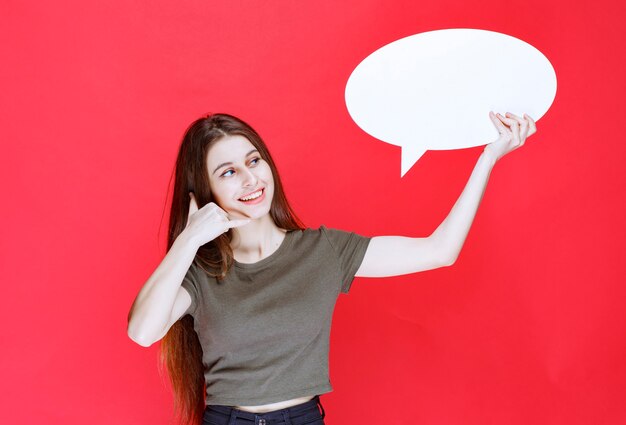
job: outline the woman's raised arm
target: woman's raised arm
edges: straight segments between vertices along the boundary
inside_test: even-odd
[[[508,118],[490,113],[490,117],[500,133],[499,139],[485,147],[463,191],[447,217],[428,238],[416,238],[400,236],[381,236],[372,238],[360,267],[356,274],[357,277],[386,277],[413,273],[451,265],[455,262],[461,250],[481,201],[492,169],[499,158],[523,145],[527,137],[537,132],[535,122],[528,116],[524,114],[525,120],[509,113],[505,114]]]

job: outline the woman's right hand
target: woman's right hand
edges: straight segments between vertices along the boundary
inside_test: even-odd
[[[194,196],[193,192],[189,192],[190,198],[190,204],[187,224],[184,231],[190,234],[196,243],[201,246],[211,241],[227,231],[231,228],[241,226],[249,223],[251,219],[230,219],[228,213],[221,208],[216,203],[211,202],[199,209]]]
[[[537,131],[536,123],[531,117],[526,114],[522,118],[508,112],[506,114],[506,118],[498,113],[497,115],[490,111],[489,116],[500,134],[499,138],[495,141],[486,145],[484,152],[496,162],[503,156],[524,145],[526,140]]]

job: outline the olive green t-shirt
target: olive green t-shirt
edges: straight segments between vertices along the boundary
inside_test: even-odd
[[[190,293],[192,301],[186,313],[194,317],[194,327],[203,349],[203,360],[206,388],[205,404],[236,405],[260,405],[332,391],[328,365],[330,327],[336,300],[340,292],[348,293],[355,275],[363,259],[371,238],[340,230],[327,228],[323,225],[318,229],[292,230],[287,232],[280,246],[269,256],[255,263],[235,263],[221,282],[209,276],[193,262],[181,285]]]

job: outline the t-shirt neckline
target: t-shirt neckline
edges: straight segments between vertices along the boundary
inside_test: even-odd
[[[292,238],[293,230],[287,230],[283,239],[281,243],[277,249],[273,253],[266,257],[254,263],[241,263],[233,258],[233,265],[238,268],[247,270],[256,269],[264,266],[272,262],[278,258],[282,253],[288,249]]]

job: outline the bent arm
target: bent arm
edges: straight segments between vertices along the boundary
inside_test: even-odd
[[[482,153],[462,193],[446,218],[430,236],[425,238],[416,238],[400,236],[385,236],[373,237],[369,244],[361,265],[356,274],[357,277],[386,277],[413,273],[452,265],[457,259],[468,233],[484,193],[489,176],[496,161],[486,153]]]

